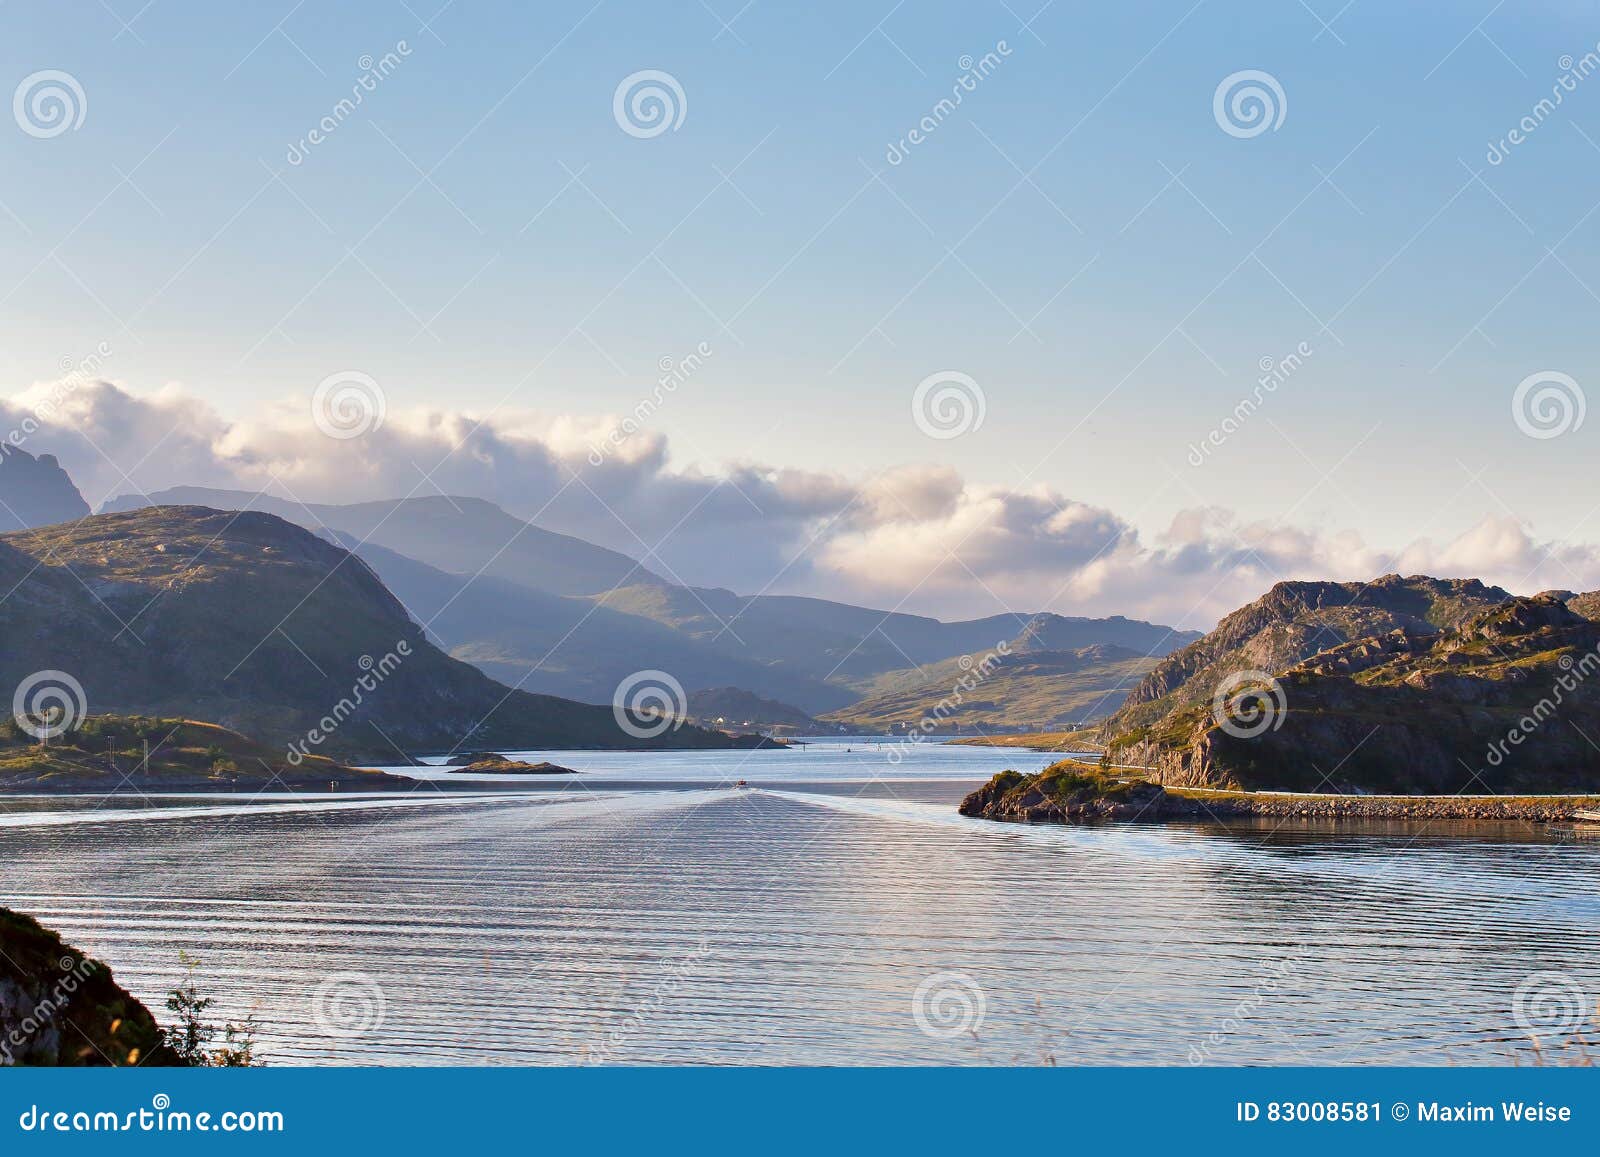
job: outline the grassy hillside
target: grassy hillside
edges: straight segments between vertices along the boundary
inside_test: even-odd
[[[215,724],[172,718],[103,715],[87,717],[74,729],[43,743],[24,731],[13,718],[0,721],[0,790],[155,791],[179,788],[310,788],[324,790],[335,780],[343,791],[411,787],[412,781],[343,765],[317,754],[309,755],[292,765],[281,748],[271,748]]]
[[[949,741],[953,745],[1013,748],[1046,752],[1096,752],[1102,750],[1102,745],[1095,739],[1096,729],[1091,728],[1068,731],[1038,732],[953,739]]]
[[[911,726],[930,716],[941,701],[951,706],[939,729],[1024,729],[1038,731],[1065,729],[1106,715],[1123,701],[1129,691],[1157,662],[1120,648],[1099,647],[1070,651],[1026,651],[996,658],[996,664],[973,690],[955,695],[956,684],[985,659],[979,654],[930,665],[916,672],[897,672],[883,678],[892,688],[825,716],[827,720],[873,730]]]

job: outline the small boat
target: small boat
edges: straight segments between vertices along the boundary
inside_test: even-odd
[[[737,789],[748,788],[748,782],[743,779],[736,781],[735,788]]]
[[[1600,824],[1600,811],[1586,810],[1579,810],[1572,813],[1572,819],[1577,822],[1586,823]]]

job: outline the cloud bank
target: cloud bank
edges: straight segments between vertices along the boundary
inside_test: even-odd
[[[1389,571],[1479,577],[1517,592],[1600,587],[1600,548],[1536,541],[1514,517],[1494,514],[1449,542],[1422,539],[1390,549],[1369,545],[1356,534],[1241,521],[1225,508],[1184,510],[1162,533],[1145,537],[1119,515],[1043,486],[1020,489],[976,484],[939,465],[896,466],[861,478],[735,460],[711,470],[674,465],[665,436],[646,429],[616,439],[622,418],[499,412],[486,417],[440,409],[387,413],[381,424],[355,437],[330,437],[304,404],[279,403],[247,419],[232,419],[178,386],[145,395],[96,380],[38,385],[0,402],[0,418],[29,451],[56,453],[93,507],[114,496],[188,485],[261,490],[307,502],[347,502],[444,493],[486,498],[535,523],[619,550],[684,583],[756,592],[814,595],[947,618],[1042,610],[1085,615],[1122,614],[1201,629],[1284,578],[1364,580]]]

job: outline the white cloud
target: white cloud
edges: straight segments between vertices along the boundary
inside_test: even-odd
[[[1593,545],[1540,543],[1513,517],[1495,514],[1448,542],[1421,539],[1389,551],[1364,543],[1356,534],[1240,521],[1220,507],[1183,511],[1163,533],[1144,538],[1119,515],[1040,486],[1020,490],[973,484],[943,465],[900,466],[860,478],[745,462],[723,464],[715,472],[672,464],[667,438],[645,429],[595,455],[618,418],[499,412],[486,420],[447,410],[391,411],[381,427],[358,438],[334,439],[318,431],[305,404],[278,404],[249,419],[229,420],[201,399],[175,385],[142,396],[105,381],[68,391],[42,384],[0,403],[7,429],[49,397],[58,406],[24,447],[57,454],[93,506],[120,494],[187,485],[269,490],[310,502],[344,502],[441,493],[484,497],[544,526],[616,548],[690,584],[815,595],[948,617],[1049,609],[1066,614],[1121,614],[1203,628],[1283,578],[1364,579],[1389,571],[1479,577],[1523,594],[1550,587],[1590,589],[1600,585],[1600,553]]]

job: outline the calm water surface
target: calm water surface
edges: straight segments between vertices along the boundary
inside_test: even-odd
[[[1517,989],[1533,973],[1561,973],[1592,1002],[1600,987],[1600,842],[1564,841],[1528,827],[1221,825],[1019,827],[964,819],[953,810],[962,793],[1003,766],[1032,771],[1050,758],[1023,752],[923,746],[891,766],[884,748],[851,740],[796,752],[646,753],[539,752],[583,775],[506,794],[452,777],[448,794],[428,781],[401,798],[211,796],[141,800],[55,799],[0,802],[0,903],[30,912],[112,966],[119,979],[155,1009],[182,973],[179,952],[199,958],[198,981],[226,1017],[255,1013],[269,1063],[1189,1064],[1506,1063],[1532,1056],[1512,1011]]]

